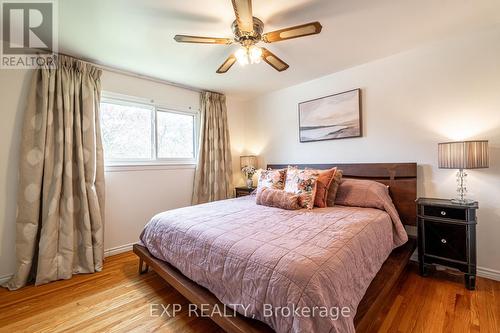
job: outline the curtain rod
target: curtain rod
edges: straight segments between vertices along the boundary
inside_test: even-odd
[[[173,82],[155,77],[147,75],[137,73],[101,63],[97,61],[76,56],[61,52],[57,52],[57,54],[69,57],[83,62],[92,65],[97,66],[107,71],[128,76],[146,80],[157,83],[164,84],[193,91],[201,93],[205,91],[224,95],[223,93],[215,91],[212,91],[191,86]]]

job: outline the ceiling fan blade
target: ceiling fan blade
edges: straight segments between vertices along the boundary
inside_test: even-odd
[[[253,32],[253,25],[252,4],[252,0],[232,0],[232,4],[234,9],[235,14],[239,30],[242,32],[246,32],[250,33]]]
[[[285,70],[289,68],[289,65],[268,50],[264,48],[262,48],[263,53],[262,54],[262,59],[271,66],[275,69],[280,72]]]
[[[180,35],[176,35],[174,38],[175,41],[182,43],[192,43],[213,44],[221,44],[225,45],[232,44],[233,40],[228,38],[224,38],[204,37],[198,36]]]
[[[262,39],[265,42],[270,43],[285,40],[306,36],[315,34],[319,34],[323,28],[319,22],[313,22],[305,24],[296,26],[278,30],[276,31],[270,32],[263,34]]]
[[[232,53],[225,61],[217,70],[216,73],[221,74],[226,73],[233,65],[236,61],[237,60],[235,56]]]

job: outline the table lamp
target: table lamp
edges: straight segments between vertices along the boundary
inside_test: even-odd
[[[457,175],[457,198],[451,200],[453,202],[463,204],[469,204],[474,201],[465,198],[467,193],[466,180],[467,174],[465,170],[470,169],[489,168],[488,145],[488,140],[476,140],[474,141],[447,142],[438,144],[438,154],[439,168],[446,169],[458,169]]]

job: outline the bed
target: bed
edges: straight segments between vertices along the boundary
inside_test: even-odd
[[[368,330],[373,323],[376,313],[403,271],[413,248],[413,242],[408,242],[400,220],[407,225],[415,225],[416,163],[390,164],[343,164],[335,165],[344,171],[344,177],[370,179],[389,185],[391,196],[398,213],[376,208],[338,206],[311,210],[289,211],[255,205],[255,197],[249,196],[179,209],[158,214],[148,224],[141,235],[141,245],[134,245],[134,251],[141,258],[140,270],[144,272],[143,261],[194,304],[208,304],[213,307],[224,308],[223,304],[245,316],[215,316],[211,318],[228,332],[262,332],[275,330],[279,332],[348,332]],[[333,165],[298,165],[302,167],[328,168]],[[285,165],[269,165],[270,168],[281,168]],[[338,315],[344,309],[348,316]],[[204,306],[206,311],[217,314]],[[334,319],[332,309],[337,315]]]

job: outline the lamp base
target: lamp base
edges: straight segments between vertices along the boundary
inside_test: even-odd
[[[455,199],[451,199],[453,203],[462,204],[466,204],[469,200],[464,198],[465,197],[467,193],[467,189],[466,184],[467,174],[463,169],[459,169],[456,175],[457,179],[456,178],[457,184],[457,196]]]

